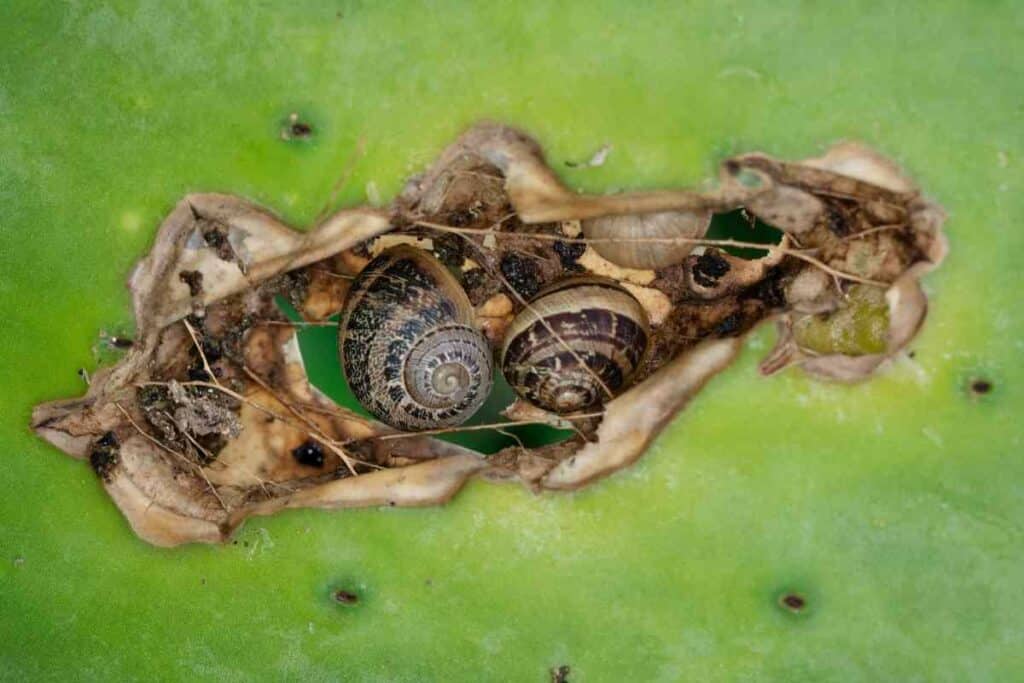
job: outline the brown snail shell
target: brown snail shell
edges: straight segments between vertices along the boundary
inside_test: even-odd
[[[679,263],[688,255],[695,245],[689,242],[653,241],[629,241],[641,238],[678,238],[699,239],[705,235],[711,220],[710,212],[671,211],[654,213],[606,216],[582,221],[583,235],[589,239],[603,240],[613,238],[621,241],[612,242],[598,241],[591,244],[600,256],[617,265],[637,269],[656,269]]]
[[[612,282],[590,278],[571,278],[541,292],[511,323],[501,353],[502,370],[508,382],[521,397],[539,407],[558,413],[570,413],[601,404],[615,396],[628,386],[645,353],[649,337],[649,324],[646,312],[638,301],[624,289]]]
[[[362,270],[351,286],[339,329],[339,348],[342,366],[351,390],[362,405],[383,422],[408,432],[459,425],[475,413],[487,398],[493,383],[492,350],[483,335],[473,324],[473,308],[465,292],[451,273],[430,254],[407,245],[400,245],[383,251]]]

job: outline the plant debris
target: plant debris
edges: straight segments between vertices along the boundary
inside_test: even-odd
[[[129,277],[137,332],[117,363],[94,372],[85,397],[38,405],[32,415],[33,430],[68,454],[88,460],[138,535],[155,545],[226,541],[246,518],[290,508],[437,505],[452,497],[470,477],[520,481],[536,490],[574,489],[631,464],[706,382],[734,361],[746,333],[769,320],[780,328],[778,345],[760,364],[765,375],[793,365],[819,377],[847,381],[863,380],[907,345],[923,322],[928,303],[918,280],[944,258],[943,215],[890,161],[861,145],[841,144],[819,158],[790,163],[754,153],[725,160],[715,188],[584,196],[567,189],[545,162],[539,144],[514,128],[484,122],[466,132],[386,208],[363,207],[339,211],[306,232],[291,229],[267,211],[235,196],[190,194],[165,218],[151,250]],[[536,448],[513,446],[489,457],[434,437],[448,429],[406,434],[335,404],[309,384],[295,334],[301,324],[321,324],[343,308],[350,282],[377,252],[398,242],[430,250],[461,280],[486,337],[497,349],[513,316],[543,287],[580,272],[619,282],[647,309],[652,337],[633,386],[594,412],[559,417],[518,401],[504,411],[510,422],[470,428],[497,429],[517,424],[546,424],[575,432],[567,441]],[[647,246],[684,244],[679,262],[654,270],[617,266],[594,248],[622,238],[582,236],[581,222],[597,218],[683,213],[700,216],[741,210],[786,233],[777,245],[706,239],[702,220],[687,221],[685,236],[666,236],[662,221],[653,236],[629,238]],[[282,296],[303,318],[290,323],[274,303]],[[307,136],[297,116],[287,122],[281,136]],[[743,259],[726,249],[759,249],[760,258]]]

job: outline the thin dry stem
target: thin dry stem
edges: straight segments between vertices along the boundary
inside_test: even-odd
[[[137,423],[120,403],[115,401],[114,404],[118,409],[137,431],[145,438],[162,450],[177,457],[188,466],[196,470],[208,486],[211,492],[225,512],[230,512],[230,508],[225,503],[201,466],[191,461],[183,454],[175,450],[147,432]]]
[[[864,237],[875,233],[892,230],[898,230],[906,227],[905,224],[888,224],[886,225],[876,226],[841,238],[841,241],[850,241],[863,238]]]
[[[337,455],[342,460],[353,476],[359,476],[350,457],[342,448],[335,445],[335,441],[324,434],[315,423],[287,401],[281,397],[254,372],[247,365],[241,367],[248,377],[258,384],[265,390],[269,392],[293,414],[307,426],[317,440]]]
[[[354,441],[379,440],[389,440],[474,431],[485,430],[499,430],[505,428],[529,425],[544,425],[553,426],[550,421],[538,419],[539,420],[509,421],[477,425],[461,426],[434,429],[415,432],[402,432],[373,436],[351,440]],[[568,421],[588,419],[604,416],[604,411],[577,415],[559,416],[560,419]]]
[[[480,230],[469,228],[461,228],[424,221],[416,221],[417,225],[444,232],[467,235],[477,235],[490,234],[503,237],[526,237],[541,240],[583,244],[608,243],[649,243],[672,244],[686,243],[696,245],[756,249],[778,252],[804,261],[838,278],[869,285],[885,288],[889,287],[891,283],[865,278],[836,269],[802,251],[790,249],[776,245],[727,239],[713,239],[680,237],[592,238],[574,238],[540,233],[512,232],[504,232],[492,230]]]
[[[286,321],[264,320],[258,320],[253,323],[253,326],[259,325],[278,326],[311,327],[336,327],[340,324],[335,321]]]
[[[183,323],[189,334],[202,361],[206,373],[217,386],[221,386],[213,372],[211,367],[194,330],[188,320],[183,318],[181,322]]]
[[[205,387],[220,391],[231,397],[252,407],[257,410],[286,424],[299,431],[308,431],[308,427],[296,423],[287,417],[230,389],[222,385],[204,381],[188,381],[178,383],[182,386],[194,386]],[[311,435],[316,437],[316,441],[324,443],[329,449],[338,442],[331,439],[317,430],[317,434]],[[139,382],[135,386],[168,386],[168,382],[158,381]],[[351,461],[365,466],[379,468],[379,465],[348,456]],[[287,406],[274,391],[265,385],[263,385],[279,402]]]

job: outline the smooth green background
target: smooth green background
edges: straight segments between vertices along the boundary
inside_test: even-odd
[[[0,5],[0,324],[0,679],[116,679],[545,680],[552,665],[569,664],[573,681],[671,680],[1018,680],[1024,677],[1024,469],[1021,440],[1023,325],[1020,314],[1024,156],[1024,10],[1015,2],[666,3],[286,3],[166,2],[38,3],[28,0]],[[313,222],[360,136],[368,149],[339,203],[364,202],[371,182],[385,201],[466,125],[483,116],[513,122],[537,135],[572,186],[597,190],[690,184],[709,177],[725,154],[757,150],[796,159],[841,139],[862,139],[898,159],[950,213],[951,257],[926,283],[935,303],[914,352],[870,383],[848,388],[817,383],[795,372],[762,379],[754,365],[773,340],[769,328],[755,335],[739,363],[715,380],[637,466],[579,494],[535,496],[518,487],[474,483],[450,506],[428,510],[298,511],[247,524],[236,545],[159,550],[137,541],[88,468],[32,437],[27,428],[31,404],[81,393],[78,367],[92,368],[98,332],[131,330],[123,281],[170,207],[187,191],[228,191],[259,200],[299,227]],[[281,141],[278,127],[295,110],[315,126],[311,140]],[[601,169],[567,169],[607,142],[615,148]],[[787,589],[808,597],[804,614],[786,613],[775,601]],[[974,375],[991,379],[995,391],[978,400],[964,389]],[[362,596],[357,606],[335,605],[328,595],[341,586]]]

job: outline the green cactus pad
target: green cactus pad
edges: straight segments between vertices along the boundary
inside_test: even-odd
[[[111,1],[68,5],[17,1],[0,8],[0,287],[5,344],[0,364],[0,680],[547,680],[566,672],[568,681],[777,680],[781,681],[1016,680],[1024,677],[1020,648],[1024,594],[1022,411],[1024,320],[1020,313],[1024,164],[1019,38],[1024,12],[1016,3],[850,2],[822,7],[797,3],[435,3],[291,2],[279,6]],[[27,427],[32,404],[83,392],[81,376],[113,357],[108,337],[132,335],[125,278],[178,198],[191,191],[231,191],[270,207],[293,225],[308,226],[328,207],[388,200],[466,126],[485,116],[516,124],[536,135],[570,186],[591,191],[689,185],[712,175],[719,159],[756,148],[785,159],[812,156],[842,138],[863,141],[893,157],[949,212],[950,257],[924,284],[931,298],[929,317],[907,354],[869,382],[851,386],[815,382],[793,368],[767,379],[756,371],[775,334],[768,326],[753,334],[741,359],[711,383],[637,465],[579,493],[536,496],[521,488],[474,482],[448,506],[418,510],[296,511],[249,522],[230,545],[156,549],[136,538],[89,468],[35,438]],[[853,344],[870,353],[876,340],[854,315]],[[612,149],[601,166],[578,165],[607,143]]]

